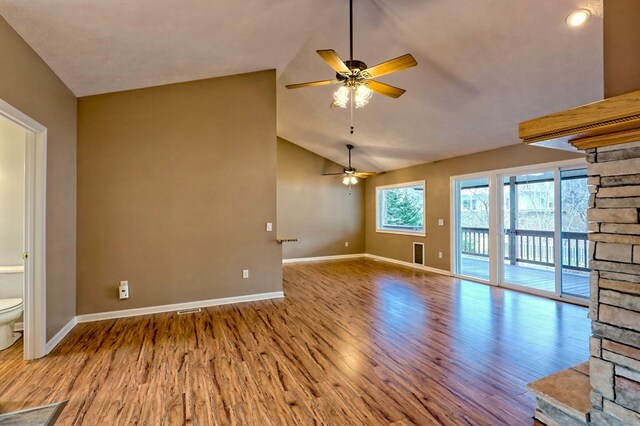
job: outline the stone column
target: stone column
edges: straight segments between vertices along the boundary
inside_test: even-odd
[[[640,424],[640,171],[640,142],[625,144],[594,148],[587,151],[589,164],[588,169],[591,196],[588,214],[590,234],[591,265],[591,305],[590,312],[593,333],[590,346],[590,372],[592,388],[592,398],[591,424],[614,426]]]

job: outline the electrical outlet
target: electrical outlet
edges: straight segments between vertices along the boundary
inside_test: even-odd
[[[244,269],[242,273],[243,280],[244,279],[250,278],[249,277],[249,271],[248,269]]]
[[[348,247],[349,246],[349,242],[345,242],[345,247]]]
[[[273,224],[271,222],[267,222],[266,225],[266,230],[267,232],[271,232],[273,229]]]
[[[443,253],[441,252],[438,253],[440,259],[444,258],[443,257]]]
[[[439,218],[438,223],[439,226],[443,226],[444,224],[444,219],[440,219]]]
[[[128,299],[129,297],[129,292],[128,281],[120,281],[119,287],[118,289],[119,299]]]

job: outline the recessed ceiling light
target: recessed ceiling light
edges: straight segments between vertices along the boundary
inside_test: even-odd
[[[591,15],[591,11],[584,9],[580,9],[568,15],[565,21],[568,26],[573,27],[578,27],[582,25],[587,22]]]

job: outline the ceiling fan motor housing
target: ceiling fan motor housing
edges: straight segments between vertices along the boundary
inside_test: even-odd
[[[365,70],[369,67],[364,62],[357,60],[348,60],[344,63],[351,71],[351,75],[345,75],[340,73],[336,73],[336,79],[340,81],[344,81]]]

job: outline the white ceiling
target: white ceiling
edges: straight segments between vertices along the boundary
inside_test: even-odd
[[[341,164],[346,163],[346,142],[355,144],[354,165],[360,169],[383,171],[518,143],[517,130],[519,121],[601,99],[603,91],[601,0],[354,0],[354,57],[371,65],[411,52],[419,66],[383,77],[379,80],[408,90],[399,100],[375,95],[367,107],[355,111],[356,134],[349,135],[349,110],[329,107],[333,86],[286,90],[285,84],[333,78],[334,73],[314,52],[318,49],[335,49],[344,59],[348,59],[348,0],[64,0],[0,0],[0,13],[78,96],[89,95],[175,82],[275,68],[278,76],[278,135]],[[586,6],[596,14],[584,28],[569,29],[563,19],[574,9]]]

